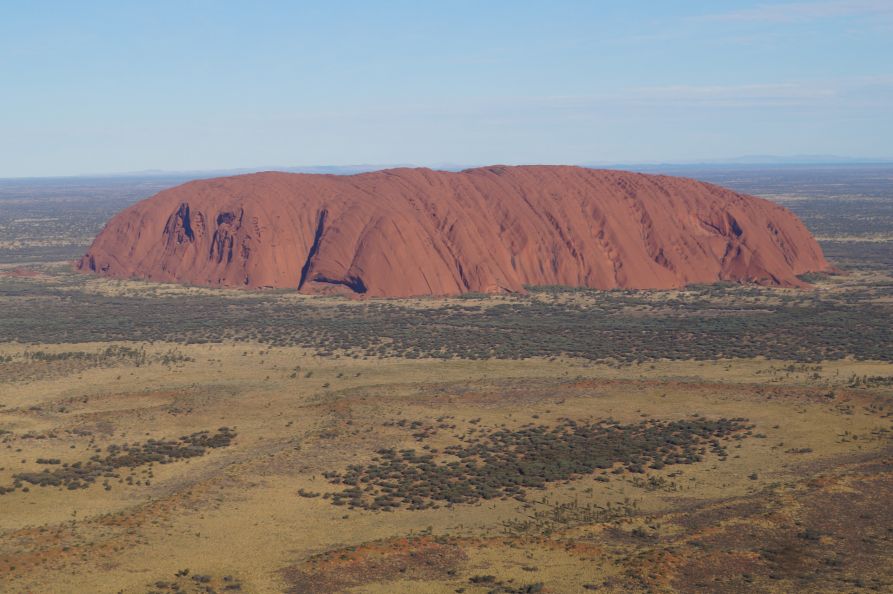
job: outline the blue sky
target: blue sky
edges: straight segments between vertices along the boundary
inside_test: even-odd
[[[0,177],[83,174],[154,169],[179,170],[359,163],[466,164],[688,161],[751,154],[829,154],[893,158],[893,0],[806,0],[801,2],[689,1],[482,1],[274,2],[176,1],[55,2],[4,0],[0,9]]]

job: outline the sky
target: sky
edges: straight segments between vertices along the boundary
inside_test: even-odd
[[[746,155],[826,154],[893,159],[893,0],[814,0],[775,2],[673,0],[637,1],[496,0],[268,2],[178,0],[174,2],[1,0],[0,5],[0,177],[54,176],[151,170],[198,170],[309,165],[410,164],[430,166],[541,163],[633,163],[694,161]]]

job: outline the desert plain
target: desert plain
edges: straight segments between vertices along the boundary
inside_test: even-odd
[[[531,286],[523,293],[450,298],[356,299],[299,295],[291,291],[215,289],[97,277],[76,271],[70,264],[109,211],[73,201],[71,216],[23,243],[11,231],[42,217],[31,200],[5,198],[1,230],[7,234],[0,274],[0,589],[4,592],[264,592],[325,593],[346,592],[893,592],[893,315],[888,203],[867,191],[849,199],[854,218],[828,216],[823,205],[845,200],[788,180],[761,193],[794,209],[809,226],[840,273],[808,276],[805,289],[729,284],[692,286],[672,291],[593,290]]]

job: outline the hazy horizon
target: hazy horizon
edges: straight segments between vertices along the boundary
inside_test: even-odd
[[[848,157],[832,155],[799,155],[789,156],[765,155],[733,157],[722,159],[697,159],[689,161],[637,162],[622,163],[616,162],[552,163],[510,163],[502,161],[463,164],[445,163],[428,164],[406,163],[352,163],[336,165],[327,164],[305,165],[261,165],[250,167],[216,168],[212,169],[152,169],[110,172],[90,172],[62,175],[0,177],[0,181],[16,182],[30,180],[170,177],[187,179],[193,176],[222,176],[274,171],[307,173],[351,174],[397,168],[427,168],[436,170],[453,171],[498,165],[509,166],[566,165],[600,169],[621,169],[646,172],[662,169],[745,169],[797,169],[815,167],[830,168],[893,167],[893,159]]]

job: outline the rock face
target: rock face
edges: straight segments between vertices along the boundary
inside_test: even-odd
[[[672,288],[724,280],[796,287],[799,274],[830,269],[816,241],[791,212],[771,202],[689,179],[562,166],[493,166],[454,173],[424,169],[397,169],[347,176],[268,172],[191,182],[162,192],[119,213],[105,226],[77,267],[118,278],[138,278],[222,287],[287,287],[306,293],[344,292],[374,296],[453,295],[468,292],[523,291],[524,285],[561,285],[597,288]]]

